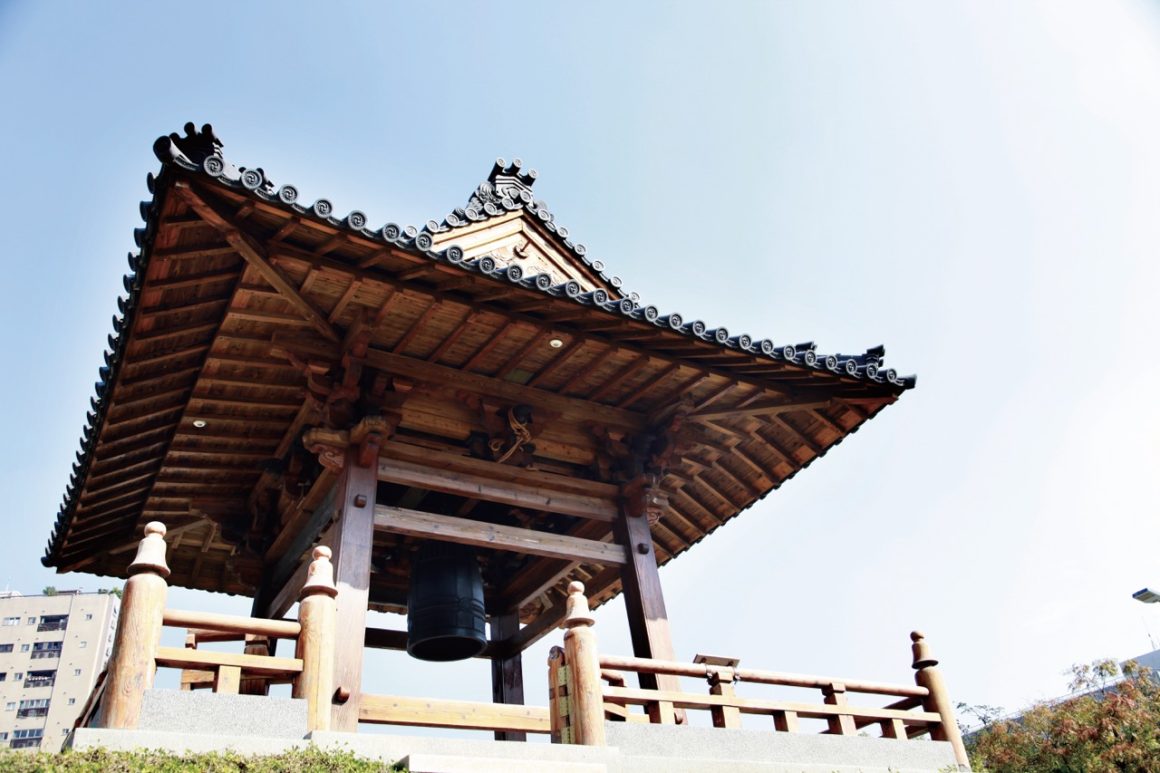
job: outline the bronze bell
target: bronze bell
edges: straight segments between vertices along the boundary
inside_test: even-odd
[[[477,655],[486,647],[484,598],[482,576],[474,551],[469,547],[453,543],[428,541],[421,546],[413,560],[408,598],[408,629],[407,652],[417,659],[440,662],[468,659]]]

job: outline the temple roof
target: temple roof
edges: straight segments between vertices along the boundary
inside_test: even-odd
[[[327,198],[304,205],[294,185],[276,185],[262,169],[231,164],[211,127],[187,124],[184,135],[161,136],[153,146],[162,168],[147,179],[152,198],[144,202],[119,306],[66,492],[44,558],[45,565],[116,575],[126,563],[111,553],[128,548],[144,521],[160,518],[189,539],[172,549],[175,584],[250,594],[262,572],[262,546],[245,536],[258,528],[259,493],[283,480],[304,428],[326,424],[330,403],[319,383],[338,366],[343,341],[365,323],[376,364],[403,381],[436,382],[449,370],[511,384],[523,396],[552,395],[562,405],[589,404],[591,437],[574,438],[576,423],[541,443],[526,467],[598,477],[604,447],[644,428],[671,423],[675,414],[699,428],[666,480],[675,504],[654,535],[663,563],[759,500],[859,427],[916,382],[885,366],[882,346],[857,354],[821,354],[813,344],[750,336],[679,313],[665,313],[625,291],[532,193],[536,173],[500,159],[462,207],[421,228],[390,223],[374,229],[360,210],[339,216]],[[419,408],[402,425],[416,444],[446,453],[461,427],[441,439],[435,418]]]

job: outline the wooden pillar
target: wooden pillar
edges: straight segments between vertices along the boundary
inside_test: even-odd
[[[334,569],[337,590],[336,627],[345,634],[337,637],[334,658],[334,684],[336,691],[331,726],[335,731],[353,732],[357,730],[362,684],[362,666],[370,581],[374,526],[373,522],[377,484],[377,455],[368,460],[357,446],[352,446],[345,452],[343,468],[337,486],[335,502],[337,517],[333,532]]]
[[[299,618],[301,629],[296,648],[296,657],[303,661],[303,669],[293,686],[293,698],[306,698],[308,707],[308,730],[312,732],[318,730],[325,731],[331,728],[332,700],[334,693],[334,662],[336,635],[336,589],[330,559],[333,551],[323,545],[314,549],[307,580],[300,594]]]
[[[638,657],[671,661],[676,659],[653,546],[650,526],[660,518],[668,502],[655,480],[647,477],[635,480],[622,487],[621,511],[614,523],[617,540],[625,546],[628,559],[621,569],[622,583],[634,655]],[[680,691],[678,678],[670,675],[641,674],[639,678],[640,688]],[[670,724],[684,719],[683,712],[675,712],[670,702],[649,706],[649,713],[654,723]]]
[[[939,713],[941,721],[937,727],[931,729],[931,737],[935,740],[946,741],[951,744],[960,770],[969,770],[969,760],[954,713],[954,709],[940,672],[937,667],[938,661],[932,657],[929,647],[922,633],[916,631],[911,633],[913,659],[912,666],[916,670],[915,677],[916,684],[927,689],[929,693],[923,703],[925,711]]]
[[[147,524],[135,558],[128,568],[129,578],[125,584],[112,655],[108,667],[108,680],[98,718],[94,725],[101,728],[130,729],[137,726],[145,690],[151,689],[156,669],[156,653],[160,642],[167,589],[166,577],[171,573],[166,563],[165,526],[155,521]]]
[[[595,621],[590,612],[583,583],[574,581],[569,584],[566,615],[563,625],[567,629],[564,637],[565,663],[569,673],[567,680],[569,715],[572,743],[584,745],[604,746],[606,742],[604,722],[603,691],[596,638],[592,627]]]
[[[524,705],[524,691],[522,661],[522,656],[519,651],[505,657],[492,658],[491,665],[493,702],[503,704]],[[500,642],[509,640],[520,631],[518,608],[499,614],[494,614],[491,619],[491,637],[493,641]],[[518,741],[527,741],[526,733],[513,731],[495,731],[495,740]]]

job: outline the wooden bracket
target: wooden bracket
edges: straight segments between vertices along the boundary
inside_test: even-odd
[[[660,477],[653,475],[645,475],[634,479],[622,487],[622,501],[626,514],[632,517],[646,517],[650,526],[655,525],[664,514],[669,505],[668,496],[660,489]]]

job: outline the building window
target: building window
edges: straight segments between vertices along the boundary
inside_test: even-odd
[[[5,704],[5,710],[10,711],[15,710],[16,706],[16,702],[10,701]]]
[[[86,648],[87,646],[87,641],[81,641],[77,644],[79,648]]]
[[[85,613],[85,618],[83,618],[87,621],[93,619],[93,614],[91,613]]]
[[[0,653],[9,653],[13,651],[14,645],[10,643],[5,644],[0,644]]]
[[[39,632],[48,631],[63,630],[67,627],[68,621],[68,615],[42,615],[40,619],[37,630]]]
[[[20,624],[21,620],[20,616],[3,617],[2,626],[15,626]]]
[[[63,641],[54,641],[52,642],[38,642],[33,644],[31,659],[56,658],[60,657],[63,645]]]
[[[21,648],[20,650],[22,653],[27,652],[31,649],[29,644],[21,644]]]
[[[56,670],[46,670],[44,671],[38,671],[28,672],[24,682],[24,688],[43,687],[49,687],[54,685]]]
[[[35,617],[28,617],[27,620],[27,624],[29,625],[33,625],[37,623],[37,618]]]
[[[81,676],[82,670],[78,668],[74,670],[74,676]]]
[[[23,677],[23,673],[21,672],[15,672],[14,675],[14,681],[18,681],[22,679]]]
[[[21,700],[17,712],[17,718],[40,717],[47,716],[49,704],[48,699]]]
[[[68,698],[68,705],[75,705],[76,701],[76,698]]]
[[[8,739],[8,733],[6,732],[0,732],[0,741],[7,741]]]
[[[6,681],[7,677],[7,672],[0,672],[0,682],[2,682]]]

